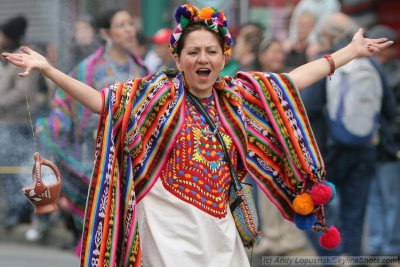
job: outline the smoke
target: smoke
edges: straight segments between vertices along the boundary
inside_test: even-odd
[[[18,203],[23,203],[26,201],[21,190],[24,186],[29,186],[32,182],[32,176],[31,171],[34,163],[33,154],[35,151],[35,146],[32,137],[30,126],[15,126],[18,122],[12,123],[14,124],[2,122],[0,125],[0,180],[1,194],[0,199],[9,206],[17,207]]]

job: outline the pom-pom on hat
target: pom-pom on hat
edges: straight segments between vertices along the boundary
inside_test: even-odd
[[[0,29],[6,37],[15,41],[20,41],[24,35],[28,24],[27,20],[24,16],[20,15],[15,17],[11,18],[5,22],[0,27]]]
[[[186,27],[192,23],[200,23],[204,25],[221,36],[224,40],[224,53],[225,57],[229,57],[231,54],[231,48],[233,44],[233,40],[227,28],[228,25],[227,20],[223,12],[215,8],[211,7],[206,7],[200,10],[196,7],[190,4],[185,4],[180,6],[176,10],[175,15],[175,19],[178,24],[176,28],[172,34],[170,40],[170,48],[171,54],[176,55],[177,53],[177,45],[183,31]]]

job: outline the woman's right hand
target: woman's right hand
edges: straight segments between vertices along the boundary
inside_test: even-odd
[[[32,70],[36,70],[40,71],[44,73],[50,66],[48,62],[45,57],[26,46],[23,46],[19,49],[24,53],[2,53],[2,56],[11,63],[17,66],[25,69],[25,71],[18,74],[21,77],[25,77],[29,75]]]
[[[36,70],[40,71],[47,77],[68,94],[95,113],[100,114],[103,108],[103,102],[101,94],[98,91],[86,84],[69,76],[56,68],[50,65],[46,58],[33,50],[25,46],[21,47],[22,53],[2,53],[2,56],[12,64],[25,69],[25,71],[18,74],[21,77],[25,77],[29,75],[31,71]]]

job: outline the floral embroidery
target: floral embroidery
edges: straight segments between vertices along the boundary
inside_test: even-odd
[[[187,101],[188,109],[187,107],[185,123],[177,139],[168,161],[162,171],[161,175],[164,187],[175,196],[215,217],[220,218],[225,217],[227,213],[226,206],[227,195],[231,180],[229,169],[228,165],[224,159],[224,153],[220,143],[210,130],[203,117],[191,103]],[[213,99],[206,99],[201,101],[216,124],[223,137],[232,159],[235,166],[237,162],[236,157],[236,150],[232,140],[227,134],[222,126],[218,124],[217,113]]]

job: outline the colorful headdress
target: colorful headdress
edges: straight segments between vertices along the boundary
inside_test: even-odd
[[[175,15],[175,19],[178,24],[171,36],[170,43],[170,50],[173,55],[177,54],[177,45],[183,31],[186,27],[192,23],[200,23],[206,26],[213,31],[220,35],[224,40],[224,55],[228,58],[231,54],[231,48],[233,44],[233,40],[227,28],[227,20],[223,12],[211,7],[206,7],[200,10],[194,6],[190,4],[185,4],[180,6],[176,10]]]

